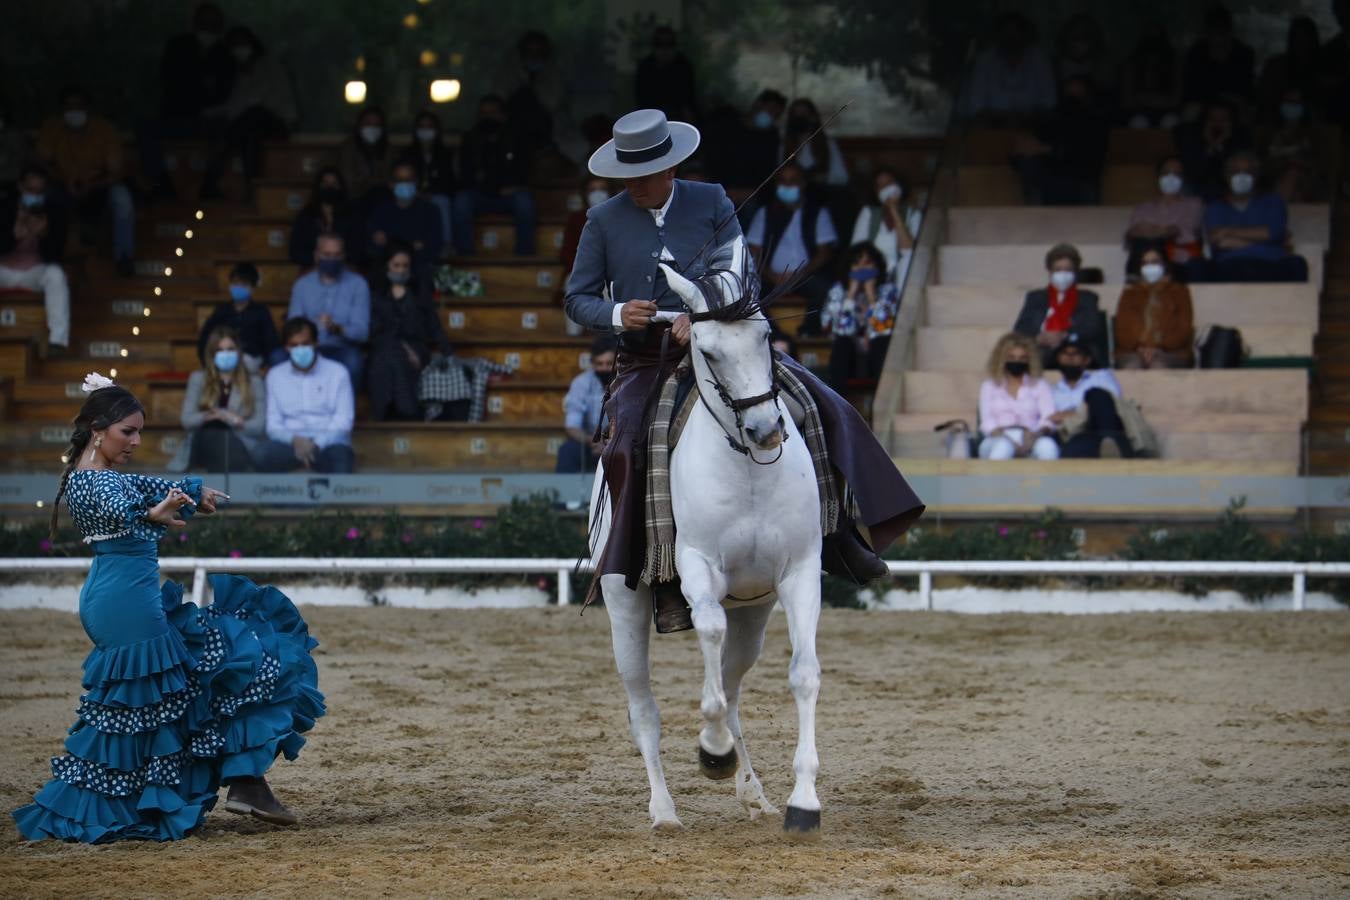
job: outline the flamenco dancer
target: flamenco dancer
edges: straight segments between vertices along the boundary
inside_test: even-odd
[[[215,601],[205,610],[183,600],[183,587],[171,581],[160,585],[156,546],[169,527],[182,527],[194,512],[210,515],[228,497],[190,477],[176,482],[119,471],[140,444],[145,409],[131,392],[94,373],[83,384],[89,396],[77,418],[52,519],[54,533],[61,497],[95,556],[80,596],[80,620],[95,646],[83,663],[83,695],[62,756],[52,758],[53,779],[13,815],[21,833],[31,841],[48,837],[96,844],[126,839],[173,840],[188,835],[214,806],[221,783],[229,786],[225,809],[278,825],[294,824],[297,817],[275,798],[264,776],[278,754],[294,760],[305,742],[303,735],[326,712],[311,651],[317,644],[295,606],[280,591],[229,575],[211,575]]]

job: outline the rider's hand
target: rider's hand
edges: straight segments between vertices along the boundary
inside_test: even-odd
[[[657,304],[653,301],[631,300],[624,304],[621,310],[621,321],[625,330],[640,330],[647,327],[658,310]]]
[[[682,314],[672,323],[672,338],[681,346],[686,346],[689,342],[691,331],[691,322],[688,314]]]

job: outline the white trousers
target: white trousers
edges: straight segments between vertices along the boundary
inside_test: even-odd
[[[979,446],[979,455],[980,459],[1001,460],[1014,459],[1026,433],[1023,428],[1007,428],[1001,435],[994,437],[984,437]],[[1060,455],[1058,443],[1052,438],[1044,435],[1037,438],[1032,446],[1030,455],[1039,460],[1057,460]]]
[[[69,345],[70,314],[69,287],[62,267],[55,264],[39,264],[26,270],[17,270],[0,265],[0,289],[12,289],[17,288],[43,293],[44,297],[49,338],[49,343],[65,347]]]

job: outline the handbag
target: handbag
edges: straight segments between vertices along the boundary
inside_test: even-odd
[[[1204,369],[1235,368],[1241,365],[1246,355],[1241,333],[1238,329],[1215,325],[1211,325],[1207,328],[1197,346],[1197,362],[1199,367]]]

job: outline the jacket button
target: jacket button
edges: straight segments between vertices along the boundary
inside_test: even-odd
[[[651,275],[647,275],[646,277],[646,281],[651,282],[653,279]]]
[[[659,258],[659,251],[652,251],[651,254],[652,258]]]

